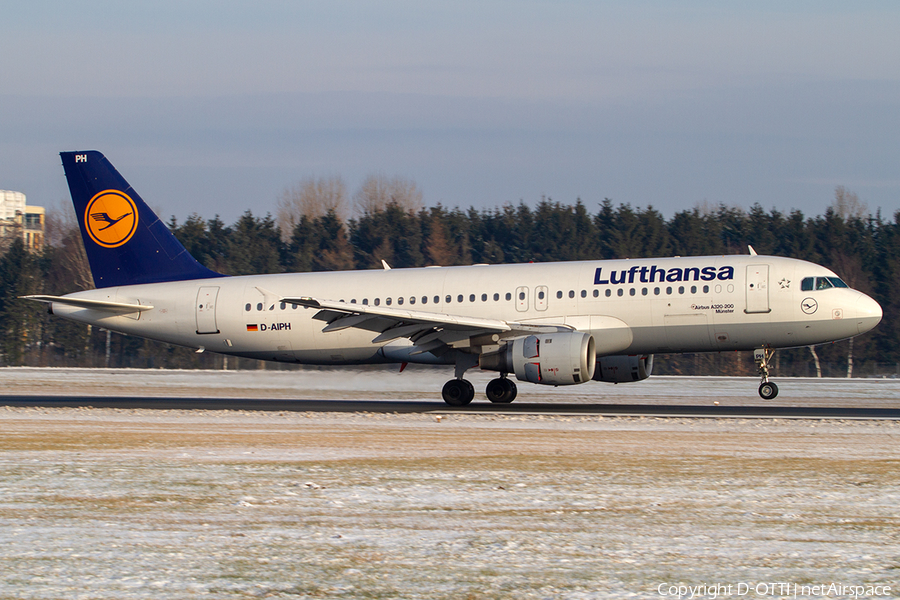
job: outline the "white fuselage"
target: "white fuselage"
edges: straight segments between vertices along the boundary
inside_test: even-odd
[[[445,362],[430,353],[408,356],[408,339],[373,344],[376,332],[351,328],[323,334],[324,322],[312,319],[318,310],[275,301],[284,297],[306,297],[528,323],[564,324],[594,334],[598,355],[719,351],[803,346],[848,338],[873,328],[881,319],[881,309],[873,299],[851,288],[801,291],[803,278],[835,276],[830,270],[805,261],[769,256],[696,257],[404,269],[244,276],[117,287],[75,293],[69,297],[154,306],[152,310],[121,316],[54,303],[52,310],[56,315],[122,332],[184,346],[251,358],[313,364],[351,364],[394,361]]]

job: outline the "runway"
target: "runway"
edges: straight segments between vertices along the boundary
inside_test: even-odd
[[[0,396],[0,406],[18,407],[94,408],[168,410],[219,410],[242,411],[341,413],[455,414],[546,415],[618,416],[720,418],[790,418],[813,419],[877,419],[900,420],[900,408],[889,408],[817,406],[734,406],[635,404],[620,404],[524,403],[498,404],[475,402],[466,407],[456,408],[435,401],[373,400],[260,399],[179,397],[173,398],[116,396],[111,397],[63,396]]]

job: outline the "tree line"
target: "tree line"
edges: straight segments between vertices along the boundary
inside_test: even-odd
[[[277,215],[256,216],[249,210],[231,224],[194,215],[179,223],[173,216],[168,227],[194,257],[209,268],[228,275],[382,268],[382,259],[394,268],[427,266],[705,255],[746,254],[751,244],[759,254],[772,254],[807,260],[834,269],[850,286],[873,296],[884,308],[885,318],[875,330],[852,341],[776,352],[775,375],[830,376],[895,375],[900,363],[900,296],[892,293],[900,284],[900,210],[890,219],[867,213],[856,196],[838,187],[834,201],[822,216],[806,217],[799,210],[785,213],[755,205],[747,211],[722,205],[683,210],[668,219],[651,206],[640,208],[605,200],[591,210],[579,200],[569,205],[544,198],[533,207],[523,203],[482,210],[423,206],[413,183],[394,180],[395,188],[376,190],[379,199],[357,198],[356,215],[348,218],[343,198],[311,207],[295,201],[304,191],[284,194]],[[61,294],[92,287],[77,225],[62,218],[41,254],[28,253],[17,241],[8,246],[0,261],[0,361],[7,365],[131,366],[185,368],[257,368],[256,361],[238,360],[97,330],[48,316],[36,305],[16,298],[29,293]],[[756,373],[750,353],[657,356],[654,373],[749,375]]]

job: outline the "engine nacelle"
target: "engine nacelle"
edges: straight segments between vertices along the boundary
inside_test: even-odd
[[[501,351],[480,356],[479,362],[482,369],[515,374],[518,380],[547,385],[572,385],[586,382],[592,378],[597,363],[594,338],[590,334],[573,331],[533,335],[514,339]]]
[[[653,363],[653,355],[618,355],[616,356],[606,356],[598,358],[596,368],[593,376],[593,380],[615,383],[620,383],[638,381],[646,379],[651,375]]]

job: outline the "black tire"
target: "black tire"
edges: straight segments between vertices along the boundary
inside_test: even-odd
[[[442,389],[442,398],[448,405],[455,406],[464,406],[469,404],[474,398],[474,386],[466,380],[462,379],[454,379],[447,382]]]
[[[517,388],[514,382],[506,378],[498,378],[490,381],[486,388],[486,397],[493,403],[509,403],[513,401],[517,394]]]
[[[774,399],[778,394],[778,389],[777,385],[773,382],[763,382],[759,387],[758,391],[761,398],[768,400]]]

